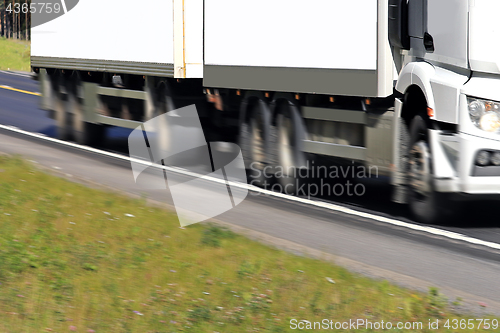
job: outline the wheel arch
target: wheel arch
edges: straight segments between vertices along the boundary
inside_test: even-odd
[[[425,106],[435,110],[435,104],[433,92],[431,84],[431,79],[435,73],[435,69],[431,64],[424,62],[419,62],[417,63],[411,63],[405,66],[401,72],[396,85],[396,90],[405,95],[402,113],[402,117],[408,122],[408,117],[412,117],[422,111],[415,110],[415,107],[408,103],[417,102],[420,108],[425,102]],[[424,112],[427,118],[428,116],[424,108]]]
[[[415,116],[420,115],[427,121],[431,119],[426,111],[427,107],[430,107],[427,99],[425,94],[422,90],[419,85],[410,85],[404,92],[403,104],[401,113],[401,117],[409,127],[411,121]]]
[[[470,74],[463,70],[451,70],[439,67],[435,67],[428,63],[424,62],[409,63],[401,72],[396,85],[396,90],[401,93],[406,94],[415,92],[416,86],[424,97],[427,105],[433,111],[428,117],[433,120],[444,123],[453,124],[458,124],[459,119],[458,115],[459,103],[459,98],[463,85],[468,81]]]

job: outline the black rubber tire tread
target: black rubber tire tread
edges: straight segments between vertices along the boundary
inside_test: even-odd
[[[239,139],[239,145],[242,152],[243,160],[244,158],[245,168],[249,169],[252,162],[251,154],[250,149],[250,128],[249,124],[246,121],[241,124],[240,128]]]
[[[409,185],[409,207],[415,219],[421,223],[432,224],[446,224],[450,218],[454,215],[448,196],[445,194],[436,192],[433,187],[429,196],[423,200],[419,199],[416,193],[412,189]],[[408,147],[408,158],[410,155],[410,151],[414,144],[422,136],[424,136],[427,143],[429,144],[427,131],[429,127],[423,116],[417,115],[412,120],[410,128],[410,143]],[[409,157],[408,159],[408,171],[409,169]],[[431,173],[433,172],[431,162]]]
[[[65,83],[64,79],[60,75],[55,74],[50,77],[51,82],[51,86],[53,90],[54,99],[55,107],[54,119],[56,120],[56,138],[60,140],[66,140],[70,139],[71,121],[71,117],[67,109],[68,107],[68,102],[61,92],[62,88]]]
[[[69,127],[71,130],[72,139],[79,144],[94,147],[105,147],[106,125],[90,123],[83,120],[83,111],[84,113],[82,102],[77,95],[78,88],[82,83],[77,79],[75,79],[67,84],[67,107],[73,110],[67,110],[67,116],[69,120]]]
[[[248,109],[249,113],[246,121],[243,122],[240,126],[239,142],[247,171],[248,180],[251,185],[268,188],[271,182],[271,178],[264,175],[263,170],[256,170],[252,163],[257,162],[261,162],[264,168],[270,164],[271,148],[271,134],[272,130],[270,112],[264,101],[258,100]],[[258,111],[263,122],[264,156],[263,161],[255,161],[252,152],[252,137],[251,139],[252,131],[252,118],[255,117]]]
[[[291,105],[287,105],[280,109],[280,113],[284,116],[290,118],[293,125],[293,158],[295,166],[295,169],[292,175],[284,176],[278,176],[277,180],[280,184],[284,193],[294,195],[292,194],[297,194],[298,189],[304,184],[308,182],[308,179],[299,177],[299,173],[297,168],[298,164],[303,166],[307,165],[307,157],[302,148],[303,141],[306,137],[305,126],[302,118],[298,110],[298,108]],[[276,138],[274,143],[275,145],[274,151],[276,152],[276,158],[277,162],[276,164],[279,168],[283,164],[280,160],[279,149],[279,124],[276,125]],[[278,113],[277,119],[279,122],[279,115]]]
[[[84,125],[84,132],[82,136],[82,144],[84,144],[93,147],[102,147],[105,145],[106,133],[106,128],[104,125],[85,122]]]
[[[278,159],[279,161],[278,152],[278,144],[277,146],[278,138],[278,131],[277,126],[276,126],[272,124],[270,125],[269,134],[269,144],[268,161],[269,165],[273,165],[274,166],[278,165]]]

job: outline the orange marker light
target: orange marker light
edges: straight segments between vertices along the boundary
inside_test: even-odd
[[[428,107],[427,108],[427,112],[428,116],[432,118],[433,116],[434,118],[435,113],[434,115],[434,110],[432,108]]]
[[[329,99],[331,103],[332,102],[333,104],[334,100],[334,97],[330,97]]]

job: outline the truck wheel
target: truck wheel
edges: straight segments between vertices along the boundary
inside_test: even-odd
[[[84,121],[84,112],[82,104],[77,95],[77,88],[68,92],[68,99],[67,103],[72,115],[72,130],[74,139],[78,144],[92,146],[103,146],[104,144],[106,129],[104,125],[91,123]]]
[[[68,107],[66,97],[61,91],[62,85],[58,82],[63,79],[59,77],[52,77],[51,79],[56,81],[53,86],[54,86],[54,106],[56,125],[56,138],[62,140],[68,140],[70,137],[70,130],[71,126],[70,121],[70,116],[68,112]]]
[[[306,168],[306,158],[305,154],[302,150],[303,141],[306,135],[303,123],[297,107],[289,104],[284,107],[277,116],[277,137],[276,141],[277,169],[275,175],[282,188],[283,193],[288,194],[295,194],[303,181],[306,181],[301,176],[301,169]]]
[[[271,172],[267,170],[270,144],[270,132],[271,128],[270,113],[268,108],[264,101],[259,100],[250,108],[250,119],[241,125],[240,132],[240,144],[245,162],[248,170],[249,184],[261,187],[267,187],[269,184],[269,176]]]
[[[448,212],[446,202],[444,195],[435,191],[433,183],[432,156],[428,136],[428,127],[424,119],[420,116],[416,116],[411,122],[410,133],[410,141],[408,157],[409,158],[408,169],[409,197],[409,203],[410,209],[414,216],[419,222],[433,224],[441,222]]]
[[[172,111],[176,109],[174,102],[172,93],[168,82],[164,81],[155,89],[155,93],[153,94],[154,106],[153,119]],[[157,136],[156,143],[158,146],[156,149],[163,154],[172,150],[171,146],[175,140],[175,134],[170,132],[169,124],[161,119],[157,119],[154,123],[155,136]],[[163,160],[163,162],[172,165],[181,166],[180,162],[171,158],[167,160]]]
[[[165,80],[158,89],[157,106],[155,110],[154,116],[156,116],[172,111],[176,109],[176,107],[171,89],[169,83]]]
[[[104,146],[104,143],[106,139],[106,126],[99,124],[95,124],[87,122],[83,122],[83,130],[80,135],[80,136],[75,139],[79,144],[86,145],[93,147],[100,147]]]

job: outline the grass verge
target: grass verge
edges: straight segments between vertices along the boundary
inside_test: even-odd
[[[450,312],[447,301],[434,289],[427,295],[406,290],[382,281],[371,280],[318,260],[295,256],[263,245],[214,226],[196,225],[180,229],[175,214],[146,206],[143,200],[133,200],[125,197],[88,188],[45,174],[18,158],[0,157],[0,331],[5,332],[181,332],[289,332],[292,319],[314,321],[331,320],[338,322],[360,319],[376,322],[423,322],[423,329],[391,329],[392,332],[428,331],[437,332],[448,331],[443,325],[449,318],[466,319]],[[428,321],[439,320],[439,330],[428,329]],[[358,332],[369,331],[363,328],[350,330]]]
[[[11,39],[0,38],[0,70],[4,70],[21,71],[29,72],[31,70],[30,65],[30,42],[28,41],[15,40]]]

